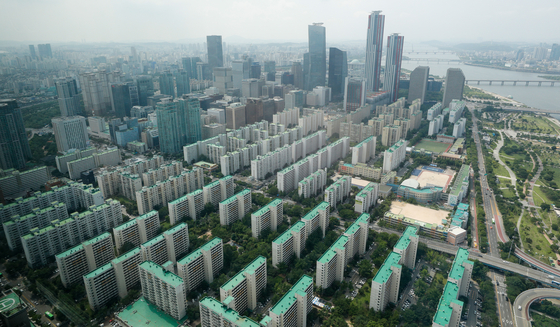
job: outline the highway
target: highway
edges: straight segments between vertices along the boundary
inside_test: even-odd
[[[529,308],[531,303],[539,299],[549,298],[553,298],[560,299],[560,290],[555,289],[541,288],[536,288],[525,291],[518,295],[514,303],[515,323],[517,327],[531,327]]]

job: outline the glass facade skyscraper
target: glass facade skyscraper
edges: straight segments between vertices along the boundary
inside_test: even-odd
[[[208,63],[211,73],[215,67],[224,67],[223,60],[222,40],[222,36],[216,35],[207,36]]]
[[[143,106],[147,106],[148,104],[147,98],[153,96],[154,94],[154,88],[153,81],[151,76],[143,75],[141,75],[136,78],[136,83],[138,92],[139,100],[139,105]]]
[[[367,38],[365,67],[366,89],[369,91],[374,92],[378,91],[380,87],[380,78],[381,62],[383,43],[384,24],[385,16],[381,15],[381,11],[372,11],[368,18],[368,25]]]
[[[174,85],[173,76],[171,72],[169,71],[164,71],[159,77],[159,81],[160,93],[166,95],[173,97],[175,97],[175,89]]]
[[[304,57],[304,71],[305,77],[304,85],[305,89],[311,91],[317,86],[325,86],[326,78],[326,29],[322,25],[322,23],[314,23],[313,25],[309,25],[308,28],[309,52]]]
[[[126,116],[129,117],[131,114],[131,110],[133,106],[139,105],[139,98],[138,89],[137,85],[132,82],[127,82],[123,83],[111,84],[112,100],[112,107],[117,117],[122,118]]]
[[[199,57],[184,57],[186,58],[182,58],[183,70],[186,71],[187,75],[191,78],[193,79],[197,79],[197,63],[202,61]]]
[[[180,98],[173,101],[168,98],[156,104],[156,112],[158,123],[160,150],[164,153],[181,153],[184,145],[194,143],[202,139],[201,123],[200,118],[200,103],[197,97],[189,95],[184,95]]]
[[[342,51],[337,48],[331,47],[329,50],[329,66],[328,81],[328,85],[331,89],[333,101],[341,101],[343,97],[344,93],[345,77],[346,79],[348,71],[347,60],[347,56],[346,51]]]
[[[191,77],[185,69],[183,69],[178,71],[175,75],[176,80],[177,96],[179,99],[182,95],[191,93],[190,90],[190,79]]]
[[[24,168],[26,163],[26,159],[30,159],[32,156],[25,129],[21,112],[17,104],[16,100],[8,99],[2,99],[0,102],[0,168],[5,169],[15,168],[16,169]]]
[[[70,77],[57,79],[55,82],[58,98],[59,107],[61,112],[61,116],[65,117],[69,116],[82,115],[83,113],[81,109],[79,96],[76,79]]]
[[[385,72],[383,90],[390,92],[390,101],[394,102],[397,100],[399,88],[402,59],[403,48],[404,42],[404,36],[399,36],[396,32],[388,37]]]

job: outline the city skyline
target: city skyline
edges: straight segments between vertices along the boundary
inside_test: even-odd
[[[98,6],[86,8],[85,2],[69,4],[60,0],[47,3],[37,2],[13,2],[0,4],[1,11],[11,13],[0,24],[0,41],[37,42],[145,42],[153,41],[174,42],[203,42],[206,35],[223,35],[225,42],[237,43],[242,40],[256,42],[267,40],[305,42],[307,25],[321,21],[329,31],[327,42],[336,42],[346,40],[366,40],[367,15],[373,10],[382,10],[384,15],[392,17],[385,26],[386,33],[399,32],[412,42],[435,40],[447,42],[514,41],[557,42],[560,38],[556,32],[558,25],[554,20],[560,13],[560,6],[553,0],[540,1],[538,6],[529,7],[521,0],[510,1],[506,9],[501,2],[484,2],[477,0],[466,3],[452,3],[440,0],[433,1],[429,7],[422,3],[410,1],[395,3],[383,0],[373,4],[361,0],[337,2],[310,1],[302,4],[289,1],[275,1],[265,5],[250,1],[239,3],[215,1],[210,5],[203,3],[188,3],[171,0],[164,2],[147,0],[130,6],[124,2],[101,2]],[[251,16],[251,24],[231,24],[231,18],[236,17]],[[99,17],[106,17],[105,24],[99,24]],[[27,21],[25,28],[21,27],[20,21]],[[115,14],[119,13],[119,19],[112,19]],[[254,28],[260,24],[267,28]],[[28,17],[34,17],[33,22],[28,21]],[[452,26],[447,29],[440,26]]]

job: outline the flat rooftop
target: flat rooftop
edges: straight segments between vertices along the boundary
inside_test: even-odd
[[[443,188],[443,192],[445,192],[453,179],[455,172],[451,170],[447,170],[443,172],[420,168],[413,171],[418,175],[412,174],[410,178],[417,180],[421,188],[428,186],[435,186]]]
[[[187,315],[181,320],[176,320],[159,309],[154,305],[150,304],[144,297],[142,297],[131,305],[125,308],[122,312],[118,314],[118,318],[125,322],[130,326],[137,327],[141,326],[160,327],[175,327],[184,323],[187,318]]]
[[[402,215],[407,218],[413,219],[417,221],[429,224],[442,225],[442,221],[447,219],[449,211],[441,210],[436,210],[421,206],[417,205],[410,204],[405,202],[393,201],[391,207],[389,211],[394,214],[398,215]]]
[[[382,265],[379,269],[373,280],[375,282],[381,284],[386,283],[388,279],[393,272],[391,269],[392,266],[401,267],[399,263],[402,255],[395,252],[391,252],[387,257]]]
[[[434,314],[433,322],[438,324],[442,326],[446,326],[450,323],[453,310],[450,305],[451,303],[455,303],[462,307],[464,302],[457,300],[459,288],[457,285],[449,281],[445,285],[435,316]]]
[[[0,299],[0,311],[3,315],[8,317],[18,312],[21,308],[20,306],[21,302],[19,297],[13,292],[1,298]]]

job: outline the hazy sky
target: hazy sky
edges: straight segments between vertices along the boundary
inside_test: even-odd
[[[502,41],[560,42],[560,0],[396,0],[299,0],[72,0],[0,0],[0,40],[32,42],[64,42],[73,41],[100,42],[181,41],[198,39],[213,34],[223,35],[225,43],[232,36],[241,36],[248,39],[279,41],[307,41],[307,25],[316,22],[323,22],[327,30],[327,42],[337,42],[347,40],[365,40],[368,12],[381,9],[385,15],[385,35],[396,32],[405,36],[405,41],[414,42],[433,40],[456,42]]]

